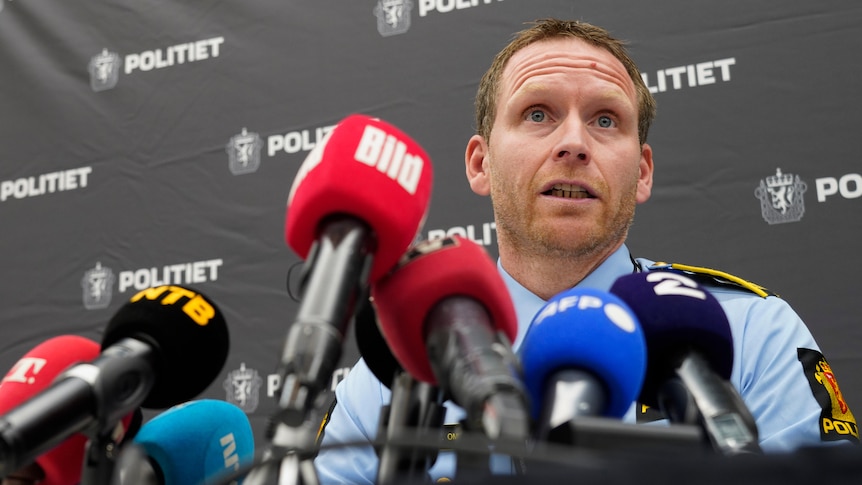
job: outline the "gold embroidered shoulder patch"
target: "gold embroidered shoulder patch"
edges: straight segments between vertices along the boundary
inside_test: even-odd
[[[690,275],[698,275],[709,278],[714,281],[723,284],[730,284],[749,291],[758,295],[764,298],[768,296],[778,296],[778,295],[759,285],[744,279],[722,271],[710,268],[687,265],[676,263],[657,262],[648,268],[657,270],[670,269],[684,272]]]

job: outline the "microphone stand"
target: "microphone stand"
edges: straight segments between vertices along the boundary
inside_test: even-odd
[[[437,459],[437,446],[430,446],[426,448],[406,447],[403,443],[418,442],[440,443],[442,427],[445,416],[442,393],[440,389],[427,383],[418,381],[406,372],[400,372],[393,380],[391,401],[389,405],[382,407],[377,436],[384,440],[378,452],[380,458],[377,477],[377,483],[382,485],[408,483],[423,483],[427,481],[427,472]]]
[[[367,291],[367,282],[373,260],[373,234],[366,224],[348,215],[333,215],[321,221],[318,241],[314,243],[303,270],[302,297],[295,321],[291,326],[283,349],[279,373],[283,376],[277,411],[273,419],[275,426],[271,448],[265,451],[262,459],[271,460],[252,470],[244,482],[245,485],[272,485],[276,484],[317,485],[318,479],[311,460],[299,455],[314,449],[319,422],[311,422],[313,408],[322,390],[326,387],[341,355],[343,339],[350,321],[354,316],[356,304]]]
[[[86,444],[80,483],[83,485],[109,485],[112,481],[117,456],[120,451],[119,447],[115,440],[111,438],[110,433],[100,432],[94,437],[89,439]]]
[[[318,425],[307,420],[299,426],[289,426],[284,423],[277,423],[271,445],[260,456],[260,464],[252,469],[243,481],[244,485],[318,485],[319,480],[311,458],[302,455],[313,449]]]
[[[150,462],[146,452],[141,446],[135,443],[127,443],[123,447],[116,459],[112,478],[110,482],[104,482],[113,485],[160,485],[165,481],[160,479],[152,463]],[[87,481],[82,472],[82,478],[81,485],[88,485],[93,482]]]
[[[716,452],[726,456],[733,456],[743,454],[763,454],[758,442],[758,430],[754,419],[741,397],[729,382],[717,376],[711,369],[705,358],[699,354],[693,353],[682,358],[675,370],[675,375],[664,384],[660,391],[660,406],[672,422],[699,424]]]

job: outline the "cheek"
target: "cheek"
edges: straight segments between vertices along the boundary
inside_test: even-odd
[[[633,170],[629,167],[624,168],[620,167],[620,171],[604,180],[605,188],[616,194],[615,197],[621,201],[626,200],[630,201],[634,198],[640,202],[641,192],[641,187],[639,174],[639,170],[635,169]]]
[[[489,150],[489,163],[498,175],[503,175],[507,180],[511,181],[521,179],[526,176],[525,174],[532,170],[536,170],[538,166],[537,155],[538,151],[536,147],[527,143],[520,144],[512,143],[507,144],[499,144],[493,149]]]
[[[499,145],[494,144],[493,148],[489,148],[488,155],[485,160],[485,170],[488,175],[491,186],[496,187],[511,185],[513,176],[509,160],[506,155],[505,147],[501,152]]]

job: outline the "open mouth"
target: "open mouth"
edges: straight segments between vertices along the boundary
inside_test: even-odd
[[[541,194],[556,197],[577,199],[594,198],[587,190],[579,186],[571,184],[556,184],[551,188]]]

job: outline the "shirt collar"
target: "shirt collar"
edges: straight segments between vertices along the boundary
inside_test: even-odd
[[[547,302],[527,289],[506,272],[498,259],[497,265],[510,294],[515,307],[518,321],[518,333],[512,347],[517,350],[534,316]],[[632,273],[634,268],[631,256],[627,247],[624,243],[598,267],[574,287],[581,288],[592,288],[608,292],[612,285],[620,276]]]

